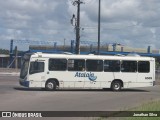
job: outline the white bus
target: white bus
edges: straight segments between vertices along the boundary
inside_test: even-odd
[[[131,56],[113,56],[91,55],[57,54],[35,53],[31,54],[25,54],[23,58],[23,62],[20,75],[20,85],[27,87],[35,87],[44,88],[48,90],[52,90],[68,88],[72,89],[74,88],[78,89],[82,88],[91,89],[95,89],[110,88],[114,91],[118,91],[122,88],[145,87],[150,86],[154,86],[155,82],[155,59],[151,57]]]

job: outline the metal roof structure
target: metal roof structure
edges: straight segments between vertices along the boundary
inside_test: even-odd
[[[120,51],[115,52],[117,51],[113,52],[114,51],[102,52],[101,50],[101,55],[116,55],[120,54],[123,55],[127,55],[131,53],[135,53],[141,56],[155,57],[160,57],[160,54],[149,53],[145,53],[131,52],[118,52]]]
[[[154,57],[160,57],[160,54],[149,53],[145,53],[131,52],[126,52],[112,51],[106,51],[108,52],[104,51],[100,51],[100,55],[125,55],[125,56],[129,54],[137,54],[141,56]],[[62,54],[67,51],[62,51],[58,50],[60,51],[56,50],[57,51],[53,50],[30,50],[26,52],[36,53],[35,52],[50,53],[57,54],[55,53]],[[91,52],[82,52],[79,54],[97,54],[97,52],[95,51]]]

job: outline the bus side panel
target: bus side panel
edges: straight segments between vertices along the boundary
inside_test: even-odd
[[[57,79],[59,82],[59,86],[60,90],[62,88],[83,88],[84,86],[84,79],[81,77],[75,77],[76,72],[64,71],[50,71],[48,75],[47,74],[47,79]]]
[[[89,74],[87,76],[83,77],[84,81],[84,87],[87,88],[92,89],[96,89],[102,87],[100,85],[102,80],[104,80],[100,77],[104,74],[101,72],[86,72],[86,74]]]
[[[118,73],[112,72],[103,72],[104,76],[102,74],[102,79],[103,81],[101,83],[101,87],[104,88],[110,88],[111,87],[111,83],[116,77],[117,76],[118,78],[119,74],[119,71]]]
[[[155,60],[156,59],[150,61],[150,71],[152,79],[150,81],[153,83],[152,86],[156,85],[155,84]]]
[[[153,86],[153,81],[155,81],[155,70],[154,65],[155,67],[155,62],[154,61],[150,61],[150,72],[146,73],[139,73],[138,76],[136,87],[142,87]]]
[[[92,76],[93,77],[84,77],[84,87],[86,88],[95,89],[110,88],[110,84],[113,79],[113,74],[105,72],[91,72]],[[88,73],[87,71],[86,73]]]
[[[125,88],[136,87],[134,85],[137,81],[137,72],[132,73],[128,72],[121,72],[121,79],[123,82],[124,84],[125,82],[124,87]]]
[[[75,81],[73,80],[76,80],[72,78],[74,78],[74,74],[75,73],[66,71],[64,72],[59,72],[61,73],[57,72],[56,73],[55,75],[59,82],[60,80],[61,83],[59,87],[60,88],[74,88],[75,86]]]

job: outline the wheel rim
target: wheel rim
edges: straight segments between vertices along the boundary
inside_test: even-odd
[[[114,87],[117,91],[120,87],[118,83],[117,82],[114,86]]]
[[[121,89],[120,88],[120,84],[119,83],[115,83],[114,85],[114,89],[117,90]]]
[[[49,89],[53,89],[54,87],[53,83],[49,82],[47,85],[47,86]]]

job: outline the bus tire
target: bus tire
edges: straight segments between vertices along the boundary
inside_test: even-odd
[[[50,80],[46,82],[45,89],[49,91],[53,91],[56,90],[56,86],[57,86],[55,81],[54,80]]]
[[[111,85],[111,89],[114,91],[120,91],[122,87],[122,85],[120,81],[113,81]]]

